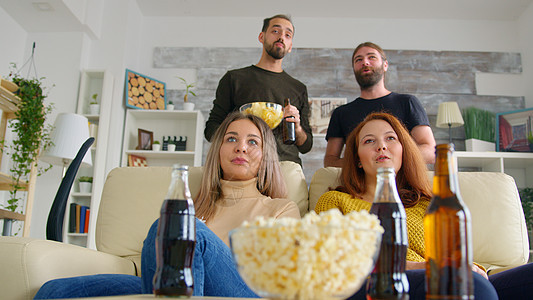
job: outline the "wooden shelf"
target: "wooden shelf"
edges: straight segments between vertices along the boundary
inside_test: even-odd
[[[18,106],[17,105],[21,102],[20,98],[16,96],[12,93],[6,89],[4,87],[0,86],[0,109],[5,112],[9,113],[13,113],[18,110]]]
[[[12,188],[12,186],[11,186],[14,182],[13,178],[9,175],[5,173],[1,172],[0,173],[0,190],[11,190]],[[23,188],[20,190],[26,190],[28,186],[28,184],[25,180],[24,182],[21,182],[20,185]]]
[[[0,219],[17,220],[21,221],[25,221],[25,216],[22,214],[10,211],[4,209],[0,209]]]

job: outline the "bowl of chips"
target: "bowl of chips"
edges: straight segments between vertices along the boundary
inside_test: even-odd
[[[245,114],[252,114],[259,117],[265,121],[271,129],[275,128],[279,125],[282,120],[283,116],[283,109],[282,105],[276,103],[270,102],[254,102],[242,105],[239,110]]]
[[[261,297],[275,299],[346,299],[359,290],[372,270],[378,255],[383,231],[378,218],[365,211],[355,212],[343,215],[337,210],[331,210],[318,215],[311,211],[300,220],[286,218],[278,219],[267,219],[260,217],[251,222],[246,222],[242,225],[230,231],[230,243],[233,257],[239,273],[250,289]]]

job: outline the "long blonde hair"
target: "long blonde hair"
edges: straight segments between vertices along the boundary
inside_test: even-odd
[[[390,114],[379,112],[368,115],[349,135],[347,139],[343,165],[341,173],[341,185],[336,190],[348,193],[353,197],[361,197],[366,191],[365,173],[363,168],[359,168],[360,158],[358,154],[359,136],[362,127],[372,120],[383,120],[390,124],[397,135],[403,149],[402,160],[402,167],[397,171],[396,180],[399,195],[405,207],[410,207],[414,206],[423,198],[430,199],[432,195],[431,185],[427,173],[428,170],[418,147],[403,124],[397,118]]]
[[[220,160],[220,149],[228,127],[234,121],[246,119],[251,121],[259,130],[263,141],[262,158],[258,172],[257,188],[260,193],[271,198],[285,198],[287,194],[285,183],[281,170],[278,157],[275,139],[272,131],[264,121],[258,117],[251,115],[245,115],[239,112],[235,112],[228,115],[213,135],[212,142],[207,155],[202,178],[200,190],[195,200],[195,204],[196,214],[198,218],[208,221],[214,216],[215,210],[215,203],[223,197],[221,186],[221,181],[223,173]]]

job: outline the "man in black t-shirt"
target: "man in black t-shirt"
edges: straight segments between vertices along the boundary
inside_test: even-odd
[[[326,135],[327,145],[324,161],[324,167],[333,166],[342,167],[343,159],[341,155],[347,136],[367,115],[373,112],[387,112],[395,116],[402,121],[419,147],[423,156],[427,163],[434,163],[435,157],[435,141],[427,115],[419,100],[413,95],[393,93],[386,89],[384,83],[384,75],[388,68],[388,62],[385,54],[381,47],[371,42],[366,42],[359,45],[353,52],[352,60],[355,77],[361,89],[361,96],[349,103],[336,108],[332,114]]]
[[[296,143],[292,145],[285,145],[282,140],[282,125],[272,130],[276,138],[277,148],[280,160],[287,160],[302,164],[298,153],[306,153],[311,150],[313,141],[311,128],[309,124],[309,106],[306,86],[282,70],[282,58],[292,50],[292,40],[294,28],[289,17],[285,15],[277,15],[264,20],[262,31],[259,35],[259,40],[263,45],[262,55],[258,63],[244,68],[228,71],[219,82],[216,92],[216,96],[204,132],[206,139],[210,141],[212,136],[227,115],[231,112],[237,110],[244,104],[254,102],[273,102],[283,105],[284,99],[289,98],[291,105],[284,108],[284,117],[294,116],[286,120],[295,123]]]

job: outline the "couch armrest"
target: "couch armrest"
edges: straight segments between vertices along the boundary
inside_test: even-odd
[[[130,260],[102,252],[81,247],[52,241],[28,238],[10,237],[0,237],[0,264],[2,268],[0,275],[0,289],[2,293],[1,299],[32,299],[42,285],[52,279],[85,275],[109,273],[136,275],[134,263]]]

